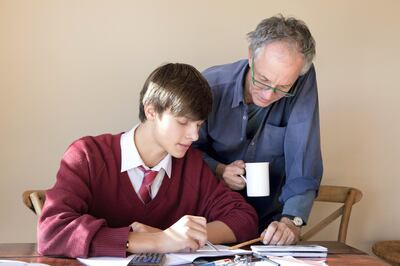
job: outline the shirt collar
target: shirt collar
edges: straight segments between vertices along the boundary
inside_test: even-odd
[[[245,83],[245,79],[247,72],[249,69],[248,61],[249,60],[245,59],[240,61],[240,63],[239,67],[241,68],[239,72],[236,76],[234,92],[232,103],[231,107],[233,108],[238,107],[241,102],[244,102],[244,98],[243,93]]]
[[[136,128],[141,124],[138,124],[129,131],[122,134],[120,142],[121,150],[121,172],[123,172],[137,167],[143,165],[146,169],[150,169],[145,164],[140,156],[134,141],[134,135]],[[163,168],[170,179],[171,176],[172,162],[172,158],[170,154],[167,154],[158,164],[150,170],[159,171]]]

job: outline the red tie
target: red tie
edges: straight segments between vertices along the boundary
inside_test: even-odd
[[[151,200],[150,191],[151,193],[151,185],[153,182],[158,173],[158,171],[147,170],[142,166],[137,167],[144,173],[144,176],[143,181],[139,190],[139,194],[142,200],[145,204],[149,203]]]

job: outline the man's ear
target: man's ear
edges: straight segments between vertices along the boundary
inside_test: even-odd
[[[157,113],[156,112],[153,104],[146,104],[148,105],[144,105],[144,112],[147,120],[151,121],[155,120],[155,119],[157,115]]]
[[[252,65],[252,55],[253,57],[251,49],[249,46],[248,51],[248,63],[251,68]]]

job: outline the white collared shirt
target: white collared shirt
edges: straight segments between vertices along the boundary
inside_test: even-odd
[[[121,172],[127,171],[129,177],[136,193],[137,193],[140,199],[139,190],[144,178],[144,174],[138,167],[142,165],[146,169],[150,169],[155,171],[159,171],[151,186],[151,196],[152,200],[156,196],[162,183],[165,173],[169,178],[171,177],[172,159],[171,155],[167,154],[157,165],[152,168],[147,167],[140,156],[134,141],[134,135],[136,128],[140,125],[138,124],[129,131],[122,134],[120,142],[121,150]]]

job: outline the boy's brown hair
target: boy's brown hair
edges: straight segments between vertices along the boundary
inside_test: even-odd
[[[177,116],[184,116],[196,121],[199,120],[205,120],[212,108],[212,94],[208,83],[199,71],[191,65],[178,63],[170,63],[159,67],[152,72],[145,82],[140,94],[139,113],[139,118],[142,123],[147,119],[144,112],[144,105],[148,104],[152,104],[159,115],[169,108],[172,113]]]

